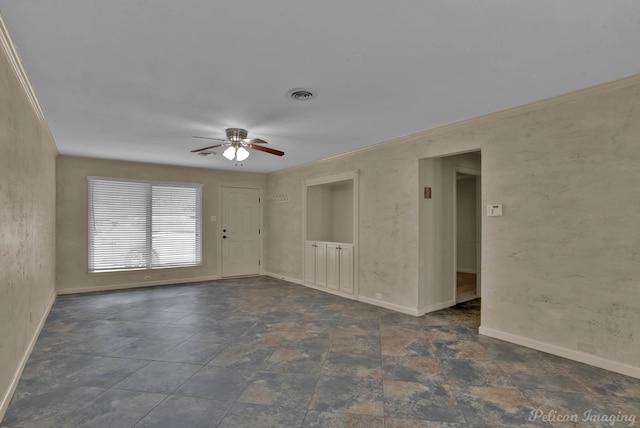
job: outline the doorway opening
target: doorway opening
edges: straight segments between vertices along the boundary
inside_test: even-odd
[[[481,176],[481,151],[476,150],[467,152],[419,159],[419,279],[418,295],[419,313],[423,314],[454,306],[460,302],[474,300],[481,296]],[[464,290],[458,291],[458,277]]]
[[[455,167],[454,206],[453,214],[455,219],[454,223],[455,231],[454,250],[455,274],[456,278],[455,285],[455,302],[458,304],[479,298],[481,294],[480,285],[480,266],[481,200],[480,171],[463,167]]]

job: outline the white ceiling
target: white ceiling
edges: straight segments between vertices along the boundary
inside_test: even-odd
[[[51,128],[61,154],[257,172],[267,172],[335,155],[412,133],[589,86],[640,72],[640,1],[634,0],[328,0],[318,1],[296,0],[0,0],[0,8]],[[226,127],[247,127],[250,138],[261,138],[287,154],[282,158],[254,151],[241,168],[221,156],[203,157],[188,152],[210,144],[192,135],[223,138]],[[319,95],[313,100],[299,103],[286,98],[285,93],[295,87],[312,88]]]

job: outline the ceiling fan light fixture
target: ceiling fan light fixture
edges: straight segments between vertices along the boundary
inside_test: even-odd
[[[243,147],[239,147],[236,152],[236,159],[239,161],[243,161],[249,157],[250,153],[250,152]]]
[[[226,159],[230,160],[234,160],[234,159],[236,156],[236,147],[232,146],[229,146],[228,148],[224,150],[223,155]]]
[[[279,156],[286,154],[282,151],[263,146],[269,143],[261,139],[247,139],[248,130],[240,128],[227,128],[226,131],[227,140],[215,138],[196,136],[193,138],[199,138],[219,141],[220,143],[190,151],[193,153],[197,153],[203,156],[211,156],[217,153],[208,151],[221,146],[222,156],[229,160],[241,162],[247,159],[250,155],[250,149],[252,149],[274,155]]]

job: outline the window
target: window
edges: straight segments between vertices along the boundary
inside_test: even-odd
[[[121,270],[146,269],[201,265],[201,184],[160,182],[98,177],[88,177],[89,185],[89,272]]]

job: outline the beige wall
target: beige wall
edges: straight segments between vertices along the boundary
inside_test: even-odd
[[[34,99],[16,57],[12,55],[12,48],[0,18],[0,421],[5,412],[23,366],[54,298],[55,261],[55,159],[57,152],[47,126]]]
[[[367,150],[269,174],[267,182],[269,201],[267,208],[267,271],[283,277],[301,280],[301,188],[303,179],[354,170],[360,170],[360,249],[359,291],[366,300],[381,292],[385,304],[408,308],[417,308],[419,265],[419,159],[482,149],[482,203],[504,203],[504,217],[482,218],[482,266],[483,288],[482,333],[487,334],[634,375],[639,377],[640,341],[636,331],[640,323],[640,295],[636,284],[640,273],[640,232],[637,219],[640,206],[640,74],[623,80],[514,109],[402,138]],[[272,195],[289,194],[289,203],[273,203]]]
[[[222,186],[258,188],[264,193],[265,175],[173,166],[61,156],[59,156],[57,168],[57,289],[59,293],[67,293],[184,282],[215,279],[220,276],[219,256],[219,222],[221,218],[220,195]],[[88,189],[87,176],[98,176],[152,180],[202,183],[202,251],[203,265],[196,267],[101,273],[88,273]],[[218,221],[212,223],[211,216],[217,216]],[[151,280],[143,279],[150,276]]]

